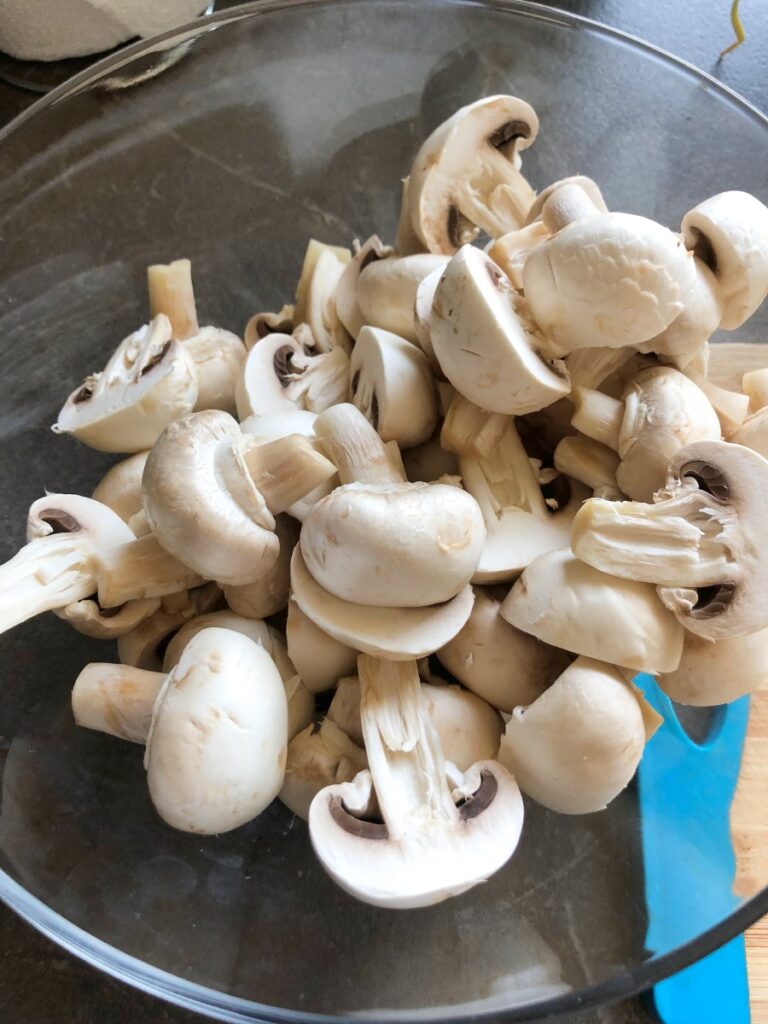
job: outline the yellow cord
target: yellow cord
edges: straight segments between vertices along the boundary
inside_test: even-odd
[[[739,4],[740,0],[733,0],[731,11],[731,20],[736,38],[734,42],[720,53],[721,58],[734,50],[744,42],[746,37],[744,29],[739,16]]]

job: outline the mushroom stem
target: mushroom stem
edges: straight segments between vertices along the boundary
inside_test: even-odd
[[[303,435],[293,434],[286,437],[262,444],[256,444],[244,452],[243,457],[254,484],[273,514],[278,515],[336,474],[336,466],[314,449],[311,442]]]
[[[189,259],[179,259],[167,265],[160,264],[149,266],[147,271],[150,309],[150,314],[153,319],[160,314],[167,316],[172,326],[173,337],[178,340],[184,340],[192,337],[199,332],[199,328],[191,272],[191,263]]]
[[[445,418],[440,435],[440,444],[445,450],[471,458],[489,457],[500,441],[509,421],[509,417],[501,413],[487,412],[468,400],[459,393],[455,393]]]
[[[461,214],[493,239],[497,238],[508,232],[511,225],[522,227],[535,197],[535,192],[521,172],[498,150],[490,149],[486,154],[483,175],[486,182],[492,182],[492,190],[485,200],[472,188],[473,182],[467,182],[462,191],[459,203]]]
[[[342,485],[357,482],[366,483],[401,483],[406,479],[394,467],[389,452],[377,433],[361,412],[351,403],[342,403],[321,413],[315,422],[315,434],[321,441],[328,458],[335,464]]]
[[[573,388],[569,397],[575,407],[575,412],[571,420],[572,426],[588,437],[616,451],[619,449],[619,438],[624,412],[624,403],[595,390],[580,386]]]
[[[99,603],[106,608],[116,607],[129,600],[152,597],[160,597],[199,586],[204,580],[163,549],[154,533],[136,540],[99,553],[95,558],[96,566],[95,575],[98,586]]]
[[[617,483],[616,474],[619,464],[619,457],[613,450],[585,436],[567,436],[559,442],[554,453],[554,465],[559,471],[584,484],[592,490],[596,497],[612,500],[621,500],[622,493]]]
[[[164,673],[145,670],[131,666],[105,663],[93,663],[86,666],[76,680],[72,693],[72,708],[76,725],[102,732],[136,743],[145,745],[148,737],[154,705],[166,677]]]
[[[86,599],[94,593],[95,585],[90,562],[91,552],[74,533],[66,533],[59,536],[46,536],[31,541],[10,560],[0,567],[0,632],[4,632],[43,612],[64,607],[72,603]]]
[[[729,506],[696,486],[685,488],[673,497],[650,504],[630,501],[616,502],[595,498],[586,501],[574,519],[572,531],[572,549],[577,558],[611,575],[662,586],[693,588],[712,586],[734,578],[737,569],[738,525],[736,517]]]
[[[516,289],[521,290],[523,286],[522,269],[524,262],[532,248],[541,241],[545,240],[550,237],[550,232],[542,221],[538,220],[533,223],[509,232],[496,240],[487,249],[488,254],[491,258],[507,275]]]
[[[742,389],[744,393],[750,400],[750,411],[755,412],[768,405],[768,368],[760,368],[748,372],[743,375],[742,382]]]
[[[569,224],[595,215],[601,212],[583,188],[576,184],[570,183],[558,187],[546,201],[543,206],[541,216],[543,224],[550,233],[554,234]]]

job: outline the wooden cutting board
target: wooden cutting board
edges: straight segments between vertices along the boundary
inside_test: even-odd
[[[745,897],[752,896],[768,883],[768,680],[752,695],[749,722],[738,786],[731,812],[731,831],[737,862],[735,889],[738,895]],[[746,934],[746,943],[752,1017],[752,1024],[768,1024],[768,916],[752,927]]]

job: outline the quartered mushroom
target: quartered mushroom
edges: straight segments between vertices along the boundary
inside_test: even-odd
[[[684,374],[670,367],[653,367],[642,371],[632,380],[624,393],[622,401],[618,401],[598,391],[575,387],[570,397],[575,407],[572,425],[585,435],[617,452],[621,459],[615,473],[620,490],[635,500],[648,501],[656,490],[664,485],[668,461],[679,450],[694,441],[721,438],[721,429],[717,414],[703,392]]]
[[[299,525],[290,515],[282,514],[275,517],[275,531],[279,544],[279,551],[277,559],[266,573],[254,582],[241,585],[223,585],[222,589],[227,603],[233,612],[250,619],[262,619],[278,613],[287,607],[290,588],[290,563],[293,550],[299,540]]]
[[[585,436],[575,435],[563,437],[554,450],[554,465],[560,472],[590,488],[594,496],[612,500],[619,500],[624,496],[617,482],[617,473],[620,463],[619,455],[607,446]]]
[[[427,251],[451,255],[462,245],[472,242],[481,230],[494,239],[523,224],[536,195],[520,171],[520,153],[534,142],[538,131],[538,119],[532,107],[516,97],[499,95],[485,98],[463,107],[434,130],[418,151],[411,170],[408,188],[408,206],[413,232]]]
[[[435,729],[430,720],[415,663],[395,664],[361,655],[357,664],[361,688],[361,717],[369,770],[359,774],[353,782],[333,785],[320,791],[309,806],[309,829],[313,846],[324,868],[344,890],[372,905],[401,909],[430,905],[459,894],[488,878],[508,860],[517,846],[523,823],[523,805],[517,785],[511,775],[494,760],[478,761],[465,774],[446,762]],[[380,811],[381,822],[364,819],[374,794]]]
[[[308,820],[310,806],[316,795],[326,787],[352,781],[359,772],[367,768],[367,758],[364,748],[357,744],[326,716],[319,724],[309,725],[289,742],[284,781],[279,796],[282,803],[294,814],[304,820]]]
[[[28,543],[10,560],[0,567],[0,633],[46,611],[64,609],[80,602],[98,602],[98,608],[72,610],[72,616],[82,625],[90,619],[95,630],[98,625],[106,629],[110,611],[121,612],[125,626],[138,609],[122,609],[126,603],[160,597],[201,583],[194,572],[161,549],[153,536],[136,540],[127,525],[110,509],[90,499],[76,495],[50,494],[32,504],[28,517]],[[142,604],[140,614],[152,614],[152,605]]]
[[[132,517],[143,510],[142,474],[149,452],[139,452],[117,463],[109,469],[94,490],[91,496],[94,500],[111,508],[124,522],[129,523]]]
[[[295,435],[262,445],[242,433],[236,421],[226,412],[211,410],[191,415],[171,425],[154,446],[147,461],[143,480],[147,518],[160,543],[202,576],[231,586],[256,582],[272,568],[280,553],[274,517],[334,474],[334,468],[303,436]]]
[[[426,441],[433,433],[438,419],[437,400],[428,359],[419,348],[395,334],[381,328],[366,326],[361,329],[350,360],[350,400],[366,417],[385,442],[394,440],[403,448],[413,447]]]
[[[537,245],[526,259],[523,271],[525,295],[533,320],[562,355],[583,347],[634,347],[660,335],[680,314],[695,279],[694,258],[677,235],[650,219],[630,214],[600,211],[580,187],[569,185],[555,191],[543,205],[542,218],[553,234],[551,238]]]
[[[358,282],[362,271],[375,262],[386,259],[393,254],[392,248],[383,244],[377,235],[373,235],[361,245],[355,241],[355,251],[350,262],[346,266],[337,284],[335,296],[336,312],[351,338],[356,339],[363,326],[371,321],[366,320],[358,301]]]
[[[768,555],[765,551],[763,523],[768,492],[768,461],[747,447],[719,441],[701,441],[687,446],[670,461],[665,488],[654,495],[654,503],[587,501],[573,521],[572,549],[580,559],[613,576],[657,585],[661,599],[689,631],[711,640],[744,635],[768,627]]]
[[[646,742],[646,720],[639,696],[616,668],[604,662],[579,656],[550,687],[528,706],[516,708],[507,724],[499,755],[501,762],[512,772],[522,791],[547,808],[565,814],[583,814],[602,810],[626,788],[637,770]]]
[[[314,693],[322,692],[333,688],[339,679],[354,672],[356,665],[357,651],[326,633],[307,616],[294,599],[289,601],[286,628],[286,638],[288,655],[307,688]]]
[[[193,361],[197,373],[198,395],[194,410],[219,409],[235,413],[235,388],[246,353],[242,340],[232,332],[211,326],[199,326],[191,272],[191,262],[187,259],[179,259],[167,265],[158,264],[148,267],[148,283],[151,318],[164,314],[171,324],[173,338],[179,342]]]
[[[428,277],[446,268],[448,256],[425,253],[413,255],[371,260],[360,270],[356,288],[356,300],[364,325],[378,327],[396,334],[410,342],[416,343],[418,339],[414,316],[415,303],[419,286]]]
[[[325,352],[316,350],[313,336],[301,329],[294,335],[272,334],[251,348],[244,363],[236,387],[236,404],[238,417],[243,420],[250,416],[301,409],[318,412],[346,399],[349,383],[349,359],[344,349],[338,348]]]
[[[294,325],[305,324],[309,327],[318,352],[328,352],[337,348],[347,352],[351,349],[351,340],[338,314],[336,306],[336,295],[339,283],[345,268],[352,258],[352,253],[346,248],[333,246],[311,239],[308,244],[296,293],[294,312]]]
[[[569,379],[562,363],[549,361],[539,355],[540,339],[531,332],[531,327],[520,308],[520,298],[505,275],[481,250],[465,245],[451,260],[441,278],[435,293],[430,324],[430,337],[434,353],[445,376],[459,393],[481,408],[494,412],[517,415],[539,410],[565,396],[569,390]]]
[[[437,659],[459,681],[495,708],[508,713],[518,706],[530,704],[551,684],[570,662],[571,658],[567,652],[543,642],[511,625],[500,614],[501,600],[486,588],[475,587],[475,604],[465,626],[443,647],[436,652]]]
[[[501,607],[501,616],[518,629],[550,645],[588,657],[601,659],[618,666],[651,673],[673,671],[680,662],[684,630],[673,614],[665,607],[652,585],[609,575],[576,558],[568,549],[543,554],[530,564],[508,594]]]
[[[183,590],[160,599],[160,608],[130,631],[119,637],[117,643],[120,663],[158,673],[162,668],[163,655],[170,638],[189,620],[219,609],[225,604],[221,591],[216,583],[207,583],[189,590]]]
[[[161,315],[125,339],[113,354],[102,372],[93,374],[71,393],[61,410],[52,431],[72,435],[87,445],[103,451],[129,453],[145,451],[151,447],[169,423],[187,414],[195,407],[198,397],[197,375],[193,361],[180,343],[173,340],[171,325],[167,317]]]
[[[213,627],[200,632],[188,643],[177,666],[166,676],[108,664],[88,664],[75,683],[72,700],[76,723],[146,744],[145,759],[150,796],[162,820],[178,830],[202,834],[218,834],[232,830],[256,818],[276,797],[282,785],[286,759],[288,710],[284,687],[273,661],[262,647],[239,632]],[[157,690],[146,735],[140,735],[146,723],[145,700],[155,685]]]
[[[540,462],[529,457],[511,418],[501,438],[488,457],[475,459],[464,457],[459,458],[459,471],[465,488],[479,504],[486,527],[486,540],[473,579],[477,583],[490,583],[513,579],[538,555],[568,545],[573,519],[587,493],[583,488],[551,469],[542,470]]]
[[[756,311],[768,293],[768,208],[755,197],[742,191],[728,191],[717,194],[697,205],[684,216],[681,227],[686,245],[713,273],[718,283],[723,310],[719,326],[728,331],[739,327]]]
[[[744,636],[720,638],[715,642],[691,633],[686,633],[681,660],[675,671],[657,676],[658,686],[673,700],[681,704],[697,706],[717,706],[731,702],[755,690],[768,680],[768,627]]]
[[[248,351],[259,341],[274,333],[291,335],[294,331],[295,305],[285,304],[279,312],[262,312],[254,314],[247,323],[244,333],[244,340],[245,346]]]

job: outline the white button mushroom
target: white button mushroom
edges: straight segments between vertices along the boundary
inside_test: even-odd
[[[193,414],[171,425],[154,446],[147,461],[143,479],[147,517],[162,546],[203,576],[231,586],[255,582],[269,571],[280,554],[274,516],[334,474],[334,466],[314,450],[306,438],[296,435],[261,445],[242,433],[236,421],[223,411],[211,410]]]
[[[279,794],[280,801],[294,814],[304,820],[308,819],[310,806],[315,796],[326,787],[352,781],[359,772],[368,767],[365,750],[351,739],[330,718],[326,718],[318,725],[310,725],[292,739],[289,745],[284,782]]]
[[[528,255],[536,245],[550,237],[550,232],[540,219],[526,226],[507,233],[488,246],[486,250],[489,256],[509,279],[515,289],[519,291],[523,291],[523,267]]]
[[[102,504],[106,505],[119,515],[127,524],[135,514],[143,510],[142,474],[149,452],[139,452],[119,462],[110,468],[93,491],[91,497]]]
[[[338,315],[336,307],[336,295],[341,277],[352,256],[351,252],[346,248],[327,245],[312,238],[308,244],[296,293],[294,316],[295,325],[305,324],[309,327],[318,352],[328,352],[337,348],[348,353],[351,347],[351,341]]]
[[[579,560],[567,549],[544,554],[530,564],[512,588],[501,607],[501,615],[514,626],[553,646],[592,658],[599,657],[615,665],[646,672],[673,671],[680,662],[684,631],[673,615],[665,608],[652,585],[608,575]]]
[[[695,284],[695,263],[680,237],[650,219],[626,213],[601,213],[593,206],[593,213],[565,225],[550,238],[534,248],[525,261],[523,276],[525,294],[532,316],[545,336],[557,345],[562,355],[583,347],[622,347],[639,345],[662,333],[684,309],[685,300]],[[546,223],[546,209],[558,199],[557,191],[549,198],[542,211]]]
[[[355,241],[355,252],[350,261],[345,267],[336,287],[335,302],[337,315],[351,337],[356,340],[361,329],[367,322],[359,305],[357,291],[359,277],[363,270],[374,262],[385,259],[393,254],[392,248],[383,244],[377,235],[373,235],[361,245]]]
[[[430,336],[434,353],[445,375],[456,390],[478,406],[489,411],[517,415],[541,409],[567,394],[569,390],[569,379],[562,363],[545,361],[536,351],[537,339],[528,332],[530,327],[519,309],[519,299],[505,275],[483,251],[464,245],[449,263],[436,289],[430,324]]]
[[[246,353],[243,343],[237,335],[213,326],[199,327],[191,271],[191,262],[187,259],[179,259],[167,265],[153,265],[148,268],[148,283],[151,318],[163,314],[168,317],[172,328],[172,335],[182,346],[194,363],[197,375],[198,395],[194,410],[219,409],[235,413],[235,388]]]
[[[750,449],[726,442],[704,441],[688,445],[669,462],[666,487],[654,495],[654,503],[587,501],[573,521],[572,550],[583,561],[614,576],[658,585],[662,599],[688,630],[710,639],[749,634],[768,626],[768,560],[764,554],[763,527],[768,489],[768,461]]]
[[[549,809],[566,814],[583,814],[602,810],[624,790],[634,776],[646,743],[646,728],[639,698],[617,669],[607,663],[579,656],[550,687],[529,706],[516,708],[507,725],[498,758],[514,775],[523,792]]]
[[[314,694],[333,688],[339,678],[354,672],[356,665],[357,651],[324,632],[302,611],[294,598],[288,604],[286,635],[288,655],[307,688]]]
[[[452,255],[462,244],[472,242],[481,229],[494,239],[523,224],[536,194],[519,170],[520,152],[534,143],[538,130],[538,119],[532,107],[516,97],[500,95],[485,98],[463,107],[433,131],[418,151],[411,171],[408,189],[408,207],[413,231],[428,252]]]
[[[684,307],[682,311],[668,327],[654,338],[638,347],[639,351],[656,353],[683,370],[690,366],[700,371],[705,370],[708,349],[707,341],[719,326],[722,314],[722,305],[720,289],[715,275],[700,259],[694,258],[695,271],[691,290],[683,298]]]
[[[728,191],[716,195],[700,203],[686,214],[682,222],[683,237],[687,246],[706,264],[716,277],[720,289],[723,311],[720,327],[727,330],[737,329],[756,311],[768,293],[768,208],[752,195],[739,191]]]
[[[294,330],[295,306],[286,303],[278,313],[270,312],[262,312],[254,314],[249,320],[244,331],[244,340],[245,346],[248,351],[259,341],[274,333],[291,335]]]
[[[169,423],[190,412],[196,405],[198,394],[197,375],[191,358],[179,343],[172,340],[171,324],[162,314],[125,339],[113,354],[103,371],[89,376],[82,385],[73,391],[60,411],[54,432],[70,434],[93,448],[110,452],[140,452],[150,448]]]
[[[530,704],[546,689],[571,661],[566,651],[548,645],[509,624],[500,614],[501,601],[485,588],[475,587],[475,604],[466,624],[446,645],[436,652],[437,658],[458,680],[493,706],[504,712],[511,712],[516,706]]]
[[[670,699],[682,704],[697,706],[715,706],[731,702],[758,688],[768,680],[768,627],[747,635],[713,641],[686,632],[681,662],[675,671],[657,677],[658,684]]]
[[[161,818],[176,829],[202,834],[216,834],[232,830],[258,816],[277,795],[283,782],[287,745],[288,711],[284,687],[273,661],[261,646],[238,632],[214,627],[203,630],[189,641],[177,666],[165,677],[122,666],[87,665],[73,689],[73,708],[77,723],[141,742],[147,696],[157,687],[146,743],[145,760],[150,796]]]
[[[523,821],[523,804],[515,781],[496,761],[479,761],[465,774],[446,764],[434,726],[430,723],[415,662],[399,665],[361,656],[357,666],[362,690],[361,717],[370,772],[359,774],[354,782],[329,786],[314,797],[309,812],[310,839],[324,868],[343,889],[370,904],[391,908],[425,907],[468,890],[501,868],[517,847]],[[374,790],[383,820],[381,824],[356,816],[367,811]]]
[[[533,202],[526,218],[526,225],[532,225],[537,222],[541,223],[543,209],[548,200],[556,193],[573,195],[573,189],[577,188],[581,194],[585,194],[591,205],[587,208],[587,213],[596,212],[604,213],[608,212],[608,207],[598,185],[589,176],[575,175],[556,181],[539,192]],[[584,213],[584,207],[580,208]]]
[[[448,257],[434,254],[417,254],[408,256],[371,260],[361,268],[357,282],[356,297],[363,324],[384,329],[414,343],[418,340],[414,315],[415,304],[418,288],[425,279],[446,268]]]
[[[620,402],[599,392],[577,387],[570,395],[576,410],[571,423],[583,434],[615,450],[621,460],[615,473],[620,490],[635,500],[646,501],[665,483],[667,465],[671,457],[688,444],[695,441],[720,438],[720,423],[714,409],[701,389],[683,374],[670,367],[653,367],[640,372],[629,384]]]

